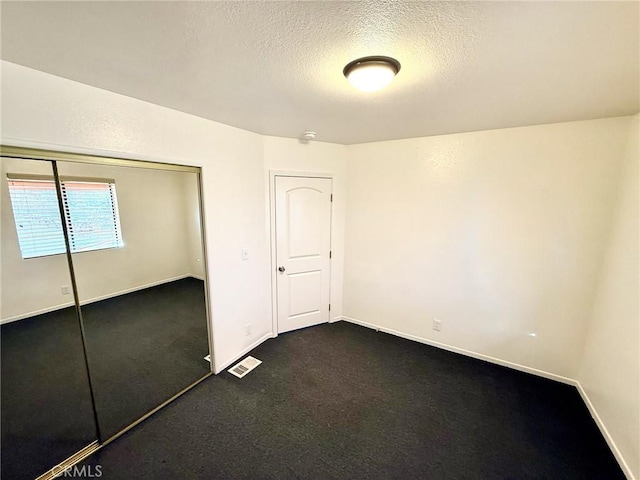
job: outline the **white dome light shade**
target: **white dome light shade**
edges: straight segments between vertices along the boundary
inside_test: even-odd
[[[400,69],[400,63],[393,58],[380,56],[366,57],[355,60],[346,65],[343,71],[345,76],[353,86],[359,90],[366,92],[371,92],[379,90],[388,85],[394,78]]]

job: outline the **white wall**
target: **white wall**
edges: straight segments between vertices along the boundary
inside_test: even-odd
[[[50,75],[3,61],[1,73],[2,77],[1,138],[5,144],[161,161],[202,167],[209,276],[209,290],[213,321],[214,359],[218,368],[261,339],[271,335],[271,317],[268,240],[265,236],[265,191],[262,136]],[[242,247],[247,247],[254,253],[248,261],[242,262],[240,252]],[[253,334],[246,338],[243,325],[249,321],[253,323]]]
[[[74,255],[74,265],[81,303],[112,296],[194,274],[192,267],[193,243],[184,227],[185,219],[194,215],[186,210],[185,195],[194,193],[185,191],[185,181],[197,177],[193,173],[101,166],[60,162],[58,166],[61,175],[104,178],[111,178],[115,180],[124,245],[122,248],[85,252]],[[60,255],[28,259],[21,258],[6,181],[1,181],[1,191],[3,199],[2,275],[5,287],[2,291],[2,321],[23,318],[73,304],[72,296],[61,294],[61,286],[70,284],[66,256]],[[1,159],[3,179],[6,173],[37,173],[51,175],[51,167],[47,163],[14,159]]]
[[[579,372],[578,379],[592,406],[602,421],[634,476],[640,479],[640,363],[639,254],[639,208],[640,118],[637,114],[630,125],[628,142],[618,194],[617,204],[610,231],[610,237],[593,303],[589,331]]]
[[[347,146],[320,142],[304,142],[294,139],[266,136],[264,140],[264,149],[266,205],[269,206],[269,173],[275,171],[301,172],[308,173],[331,173],[333,177],[332,188],[334,199],[332,208],[331,243],[332,254],[331,269],[331,294],[330,298],[331,310],[330,315],[332,319],[340,319],[342,315],[343,269],[344,261],[344,230],[345,226]],[[267,238],[270,234],[270,224],[267,224]],[[268,210],[265,215],[269,218],[270,213]]]
[[[197,175],[193,174],[183,175],[183,191],[182,198],[184,202],[184,227],[187,237],[187,245],[189,253],[190,269],[191,275],[197,278],[203,279],[205,274],[204,269],[201,221],[201,216],[199,201],[199,191]]]
[[[48,311],[72,304],[72,298],[61,294],[61,285],[71,286],[66,259],[64,255],[49,256],[40,258],[23,260],[20,252],[6,178],[6,173],[22,173],[46,175],[52,175],[52,170],[49,164],[42,162],[6,159],[0,160],[0,196],[2,204],[0,224],[2,228],[2,235],[0,239],[0,275],[3,287],[0,291],[1,304],[0,315],[0,323],[43,311]]]
[[[623,266],[637,250],[624,226],[637,210],[633,210],[633,172],[624,174],[629,183],[616,201],[616,187],[631,119],[621,118],[481,132],[350,146],[265,137],[8,63],[2,61],[2,143],[202,166],[208,262],[214,336],[214,357],[218,370],[272,334],[268,187],[270,170],[334,172],[332,312],[425,341],[433,341],[562,377],[576,378],[590,317],[594,328],[588,339],[579,378],[632,465],[637,441],[620,430],[639,401],[630,394],[637,371],[630,367],[615,378],[604,378],[620,362],[637,363],[637,302],[633,324],[633,307],[619,307],[613,287],[634,274]],[[614,206],[619,205],[601,282],[597,284]],[[600,326],[601,317],[626,329],[614,338],[612,329]],[[433,317],[444,321],[441,333],[430,330]],[[627,301],[637,283],[618,295]],[[615,345],[629,340],[628,355]],[[245,336],[245,323],[252,323],[253,335]],[[249,260],[241,261],[241,249],[249,250]],[[597,300],[591,316],[592,298],[597,291]]]
[[[629,117],[440,136],[351,146],[348,171],[344,314],[352,319],[425,340],[433,341],[563,377],[575,378],[612,210],[618,172],[629,125]],[[442,320],[442,332],[432,331],[432,319]]]

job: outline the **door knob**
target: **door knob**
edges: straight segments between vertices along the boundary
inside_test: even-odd
[[[280,266],[278,269],[278,271],[282,273],[285,272],[285,268],[284,266]]]

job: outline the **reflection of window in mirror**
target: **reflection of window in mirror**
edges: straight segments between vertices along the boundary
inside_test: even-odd
[[[62,177],[61,187],[65,218],[72,253],[121,247],[124,245],[121,231],[116,192],[115,180],[73,177]],[[65,247],[54,180],[50,177],[43,176],[7,174],[9,190],[22,259],[65,253]]]

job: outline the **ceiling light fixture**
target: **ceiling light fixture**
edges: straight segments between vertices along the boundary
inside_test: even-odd
[[[311,141],[309,140],[314,140],[317,134],[315,131],[305,131],[303,135],[303,138],[306,140]]]
[[[344,75],[354,87],[362,91],[369,92],[380,90],[389,84],[400,70],[401,66],[399,62],[394,58],[383,56],[370,56],[357,59],[347,64],[342,71]]]

